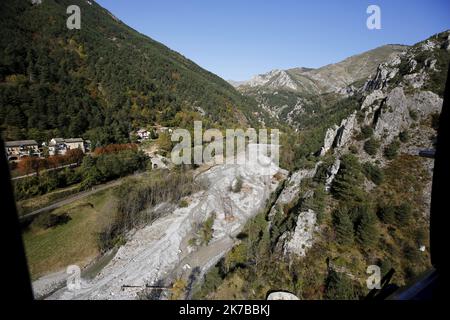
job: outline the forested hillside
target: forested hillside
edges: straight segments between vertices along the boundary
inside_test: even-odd
[[[257,106],[253,99],[244,97],[225,81],[200,67],[176,52],[128,27],[107,11],[92,1],[46,0],[34,5],[28,0],[8,0],[0,2],[0,123],[5,140],[30,139],[44,141],[56,136],[81,136],[92,139],[96,145],[116,142],[121,143],[128,141],[130,131],[140,126],[158,124],[170,126],[189,125],[193,119],[202,117],[203,121],[216,125],[233,124],[255,124],[251,119]],[[74,3],[81,8],[81,30],[69,30],[66,26],[66,8]]]

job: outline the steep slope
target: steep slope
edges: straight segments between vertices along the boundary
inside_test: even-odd
[[[261,299],[274,290],[290,291],[302,299],[363,299],[367,294],[367,267],[373,265],[379,266],[382,277],[389,271],[394,272],[390,284],[401,286],[408,285],[418,276],[430,268],[429,243],[429,208],[433,159],[419,157],[419,150],[433,149],[442,105],[442,98],[450,60],[450,31],[445,31],[415,45],[377,67],[376,73],[368,78],[355,96],[357,104],[356,108],[347,110],[347,115],[335,119],[323,133],[322,148],[315,156],[310,155],[308,166],[292,173],[275,204],[251,222],[245,232],[250,240],[245,239],[230,252],[206,277],[205,283],[198,291],[197,298],[207,297],[213,299]]]
[[[204,120],[221,125],[251,122],[256,103],[250,98],[244,97],[225,81],[163,45],[131,29],[93,1],[46,0],[35,4],[28,0],[7,0],[0,3],[0,121],[6,139],[18,139],[27,138],[41,141],[53,136],[85,136],[100,143],[128,141],[130,130],[139,126],[158,123],[165,125],[189,125],[193,118],[200,118],[205,113]],[[74,3],[81,8],[81,30],[69,30],[66,26],[66,8]]]

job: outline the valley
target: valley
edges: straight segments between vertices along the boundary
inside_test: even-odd
[[[444,31],[412,45],[387,44],[319,68],[276,69],[244,81],[225,81],[175,51],[129,27],[95,2],[75,0],[85,14],[81,31],[66,30],[64,15],[69,0],[36,2],[7,0],[1,2],[0,39],[0,125],[2,138],[20,151],[26,141],[34,150],[10,162],[10,168],[24,177],[11,179],[20,218],[25,221],[22,231],[35,298],[52,300],[267,299],[269,294],[280,290],[306,300],[361,300],[368,295],[366,267],[377,265],[383,275],[393,271],[392,284],[402,288],[430,268],[429,215],[434,159],[420,156],[434,152],[450,58],[450,30]],[[209,162],[175,163],[171,154],[178,140],[172,138],[177,129],[183,129],[201,145],[189,141],[182,152],[192,156],[196,148],[210,148],[216,140],[194,135],[198,120],[205,129],[215,129],[223,136],[228,129],[279,129],[279,163],[271,152],[249,153],[259,148],[250,137],[242,139],[246,150],[231,155],[242,161],[228,163],[224,154],[215,149]],[[83,142],[83,147],[50,155],[54,138]],[[67,267],[75,265],[81,268],[81,287],[73,291],[67,285]]]

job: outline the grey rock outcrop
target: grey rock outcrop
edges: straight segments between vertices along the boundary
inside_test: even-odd
[[[320,156],[322,156],[326,154],[333,146],[339,127],[336,125],[335,125],[332,127],[327,129],[326,134],[325,132],[324,144],[321,149],[320,152]]]
[[[440,112],[443,104],[443,99],[436,94],[432,92],[428,91],[421,91],[407,97],[407,104],[410,110],[414,110],[418,112],[422,117],[426,117],[428,115],[436,112]]]
[[[442,99],[434,93],[429,91],[421,91],[411,95],[405,96],[403,89],[401,87],[397,87],[390,92],[387,97],[385,106],[380,113],[375,126],[374,135],[378,138],[384,138],[385,142],[390,142],[401,131],[408,128],[413,121],[410,116],[410,111],[416,111],[421,118],[423,118],[434,112],[440,112],[442,105]]]
[[[276,202],[272,207],[269,213],[269,219],[275,216],[278,210],[279,210],[285,205],[290,203],[300,196],[300,189],[301,183],[304,179],[308,178],[312,178],[316,174],[318,166],[323,162],[318,161],[314,168],[310,169],[305,169],[299,170],[293,173],[288,180],[285,187],[280,194]],[[307,197],[303,194],[303,198]]]
[[[367,95],[363,102],[361,106],[361,110],[373,105],[375,102],[381,99],[384,99],[386,95],[385,94],[383,91],[379,90],[375,90],[368,95]]]
[[[350,140],[352,136],[357,125],[356,112],[355,110],[349,117],[342,120],[339,126],[335,125],[328,129],[326,132],[324,140],[324,144],[321,149],[319,153],[320,157],[324,155],[332,148],[340,148],[346,145]]]
[[[340,159],[336,159],[332,166],[329,168],[328,169],[326,175],[325,190],[328,191],[330,190],[331,186],[332,183],[334,179],[340,168],[340,163],[341,163]]]
[[[386,140],[391,140],[388,138],[396,135],[404,128],[409,126],[410,119],[408,110],[407,105],[407,101],[402,88],[398,87],[392,90],[388,95],[386,100],[386,104],[379,116],[376,122],[374,132],[374,136],[378,138],[386,137]]]
[[[342,147],[346,145],[351,138],[353,134],[354,130],[357,125],[356,112],[354,112],[347,118],[342,121],[336,137],[335,143],[335,147]]]
[[[285,256],[286,255],[290,255],[305,256],[308,249],[312,247],[314,238],[313,235],[315,230],[316,220],[316,214],[313,210],[309,209],[308,210],[300,213],[298,217],[296,226],[294,232],[288,232],[284,233],[280,240],[285,242],[283,246]]]

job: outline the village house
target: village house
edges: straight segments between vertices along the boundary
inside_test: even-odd
[[[50,140],[49,145],[49,155],[51,156],[58,155],[62,155],[66,154],[67,150],[75,149],[79,149],[83,151],[85,154],[86,150],[85,145],[86,145],[82,138],[70,138],[66,139],[60,138],[54,138]],[[90,147],[90,142],[89,144],[89,149]]]
[[[41,152],[38,144],[35,140],[22,140],[18,141],[11,141],[5,142],[5,149],[8,161],[15,161],[27,156],[41,157]]]
[[[91,152],[91,142],[90,140],[86,140],[85,139],[84,144],[85,153]]]
[[[144,129],[140,129],[136,131],[136,134],[140,140],[146,140],[150,138],[151,137],[151,133],[148,130]]]

